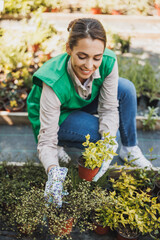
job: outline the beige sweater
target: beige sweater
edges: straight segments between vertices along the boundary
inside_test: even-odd
[[[57,133],[59,129],[59,125],[58,125],[60,113],[60,108],[61,104],[60,101],[52,89],[47,85],[43,82],[43,88],[40,103],[40,119],[41,125],[40,132],[38,138],[38,150],[39,158],[43,165],[46,171],[50,165],[59,165],[58,160],[57,153],[57,149],[58,137]],[[110,135],[115,136],[117,132],[119,125],[118,100],[117,101],[118,83],[118,70],[117,61],[116,61],[113,68],[112,72],[106,77],[104,81],[100,91],[98,107],[99,123],[99,133],[102,135],[103,132],[110,132]],[[74,84],[76,90],[79,95],[84,99],[88,97],[91,93],[93,79],[100,76],[99,69],[96,70],[89,79],[87,79],[83,86],[74,73],[71,66],[71,61],[69,61],[67,70]]]

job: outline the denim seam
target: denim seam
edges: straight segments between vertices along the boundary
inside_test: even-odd
[[[122,130],[123,132],[123,136],[124,134],[125,139],[127,139],[127,135],[124,127],[123,122],[124,121],[120,120],[120,127],[121,125],[120,129],[121,127],[120,133],[120,135]],[[128,145],[128,141],[126,142],[122,142],[122,144],[124,145]],[[119,115],[121,115],[121,111],[119,106]],[[121,141],[122,141],[122,137],[121,136]],[[123,140],[124,140],[124,139],[123,138]]]

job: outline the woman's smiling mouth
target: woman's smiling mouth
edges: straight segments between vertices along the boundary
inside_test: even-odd
[[[81,68],[80,67],[81,72],[85,75],[93,74],[91,73],[94,71],[90,70],[84,70]]]

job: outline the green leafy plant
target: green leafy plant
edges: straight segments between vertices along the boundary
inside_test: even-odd
[[[17,199],[21,196],[24,191],[28,191],[34,186],[35,186],[39,188],[44,188],[44,185],[47,178],[46,179],[46,174],[43,167],[38,166],[40,167],[35,166],[31,163],[26,163],[23,167],[15,166],[11,166],[7,165],[4,161],[4,163],[0,165],[0,191],[1,195],[0,202],[0,213],[4,213],[2,215],[8,218],[7,216],[8,216],[13,212],[15,208],[18,203]]]
[[[145,192],[152,193],[153,189],[154,191],[155,181],[155,173],[156,175],[155,171],[151,170],[143,169],[140,169],[140,168],[133,171],[133,175],[136,180],[136,188],[144,191]]]
[[[28,23],[29,25],[33,25],[36,27],[32,30],[34,31],[26,32],[24,37],[27,44],[31,44],[32,45],[36,44],[40,44],[46,40],[50,38],[57,33],[56,29],[52,26],[54,25],[49,24],[45,21],[44,20],[39,14],[35,14],[28,22],[24,22],[24,24]]]
[[[114,212],[115,204],[116,203],[112,202],[112,199],[109,194],[108,198],[107,196],[104,203],[103,201],[103,203],[100,207],[95,209],[94,218],[94,220],[98,223],[96,224],[100,224],[104,227],[110,227],[113,231],[114,223],[113,218],[114,214],[113,214]]]
[[[104,0],[92,0],[88,2],[88,6],[91,8],[102,8],[104,6],[105,2]]]
[[[73,211],[72,215],[75,220],[75,225],[79,230],[80,232],[84,232],[88,230],[92,230],[96,227],[93,224],[92,218],[93,214],[94,213],[96,208],[99,208],[105,201],[106,203],[106,197],[108,196],[108,192],[97,185],[95,185],[91,182],[85,181],[79,181],[73,188],[73,183],[71,180],[71,174],[67,180],[66,180],[64,184],[64,189],[70,194],[65,196],[64,197],[64,202],[66,202],[72,207],[72,211]],[[76,175],[77,176],[78,172]]]
[[[118,34],[114,34],[112,35],[112,39],[113,41],[115,46],[114,47],[115,51],[116,49],[120,49],[122,54],[126,52],[129,52],[130,45],[131,41],[131,37],[130,36],[127,38],[125,38],[121,36]]]
[[[43,189],[39,189],[35,187],[33,187],[27,192],[25,191],[21,197],[17,198],[18,203],[12,216],[15,221],[18,231],[23,234],[32,235],[39,225],[43,223],[43,217],[45,213],[44,191]]]
[[[158,118],[157,112],[158,108],[150,107],[148,107],[148,113],[144,116],[147,118],[142,120],[143,130],[146,131],[151,130],[155,130],[157,118]]]
[[[44,0],[27,1],[23,0],[15,0],[14,2],[12,1],[6,0],[4,5],[4,9],[3,14],[8,14],[16,16],[19,15],[19,14],[24,16],[24,17],[28,16],[31,12],[40,11],[42,12],[45,9],[46,5]]]
[[[119,74],[119,75],[132,81],[135,86],[137,94],[137,97],[144,96],[150,97],[150,101],[157,99],[160,92],[160,86],[158,77],[157,73],[153,68],[151,64],[147,60],[143,61],[139,60],[139,59],[134,57],[130,58],[121,56],[118,56]]]
[[[157,201],[155,197],[150,196],[147,192],[139,191],[137,184],[138,180],[131,176],[126,174],[124,171],[118,180],[112,179],[113,187],[116,190],[110,194],[113,203],[115,203],[115,208],[113,214],[114,229],[120,228],[124,233],[126,226],[130,230],[136,233],[140,232],[143,234],[152,232],[154,228],[158,228],[160,220],[159,218],[160,210],[160,205]]]
[[[146,172],[136,170],[136,174],[131,176],[124,168],[119,178],[111,180],[113,191],[108,192],[108,191],[104,185],[99,183],[84,181],[78,178],[78,169],[74,166],[69,166],[69,170],[63,188],[69,194],[63,196],[63,209],[58,209],[53,203],[47,204],[44,201],[44,186],[47,179],[47,176],[42,166],[36,166],[31,163],[27,163],[23,167],[11,166],[4,163],[0,167],[0,191],[1,195],[0,202],[0,215],[1,213],[3,223],[10,225],[18,230],[19,233],[28,236],[36,236],[36,232],[43,234],[44,232],[44,227],[51,234],[55,233],[55,239],[64,239],[64,234],[66,238],[70,238],[67,233],[69,233],[69,227],[76,227],[80,232],[84,232],[95,229],[95,224],[93,224],[93,215],[97,223],[102,223],[104,226],[109,225],[113,230],[119,228],[123,231],[127,226],[131,232],[153,233],[153,229],[159,230],[160,216],[160,204],[157,203],[157,198],[151,196],[141,190],[141,185],[143,181],[148,181],[149,175],[152,179],[153,175]],[[6,225],[2,227],[6,230]],[[69,226],[67,224],[69,220]]]
[[[85,167],[89,167],[89,168],[93,169],[97,167],[101,167],[103,161],[106,161],[112,158],[112,156],[118,155],[113,151],[112,147],[108,147],[108,145],[115,145],[114,138],[115,140],[115,137],[109,136],[109,133],[105,133],[103,134],[104,140],[99,140],[95,143],[88,141],[90,140],[90,136],[89,133],[86,137],[86,142],[82,143],[85,148],[84,153],[83,151],[82,155],[85,161]]]
[[[153,1],[147,0],[139,0],[141,1],[136,1],[132,4],[130,3],[129,5],[128,14],[145,15],[145,16],[150,15],[150,10],[152,9]]]
[[[52,9],[58,9],[59,11],[62,10],[63,6],[63,1],[61,0],[46,0],[44,1],[45,3],[46,8],[50,11],[52,11]]]

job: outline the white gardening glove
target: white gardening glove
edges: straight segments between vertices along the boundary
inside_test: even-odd
[[[67,168],[63,167],[57,167],[59,166],[51,168],[49,172],[48,173],[48,181],[46,183],[44,195],[45,199],[47,203],[53,203],[58,207],[62,207],[62,198],[64,194],[63,191],[63,183],[67,174],[68,170]]]
[[[97,182],[99,178],[103,176],[109,167],[110,164],[113,159],[113,157],[115,156],[111,155],[111,159],[107,160],[108,161],[103,161],[103,162],[98,172],[95,176],[92,181]],[[118,144],[116,140],[115,141],[114,139],[115,145],[113,145],[107,144],[107,148],[112,148],[115,153],[116,153],[116,152],[118,148]]]

